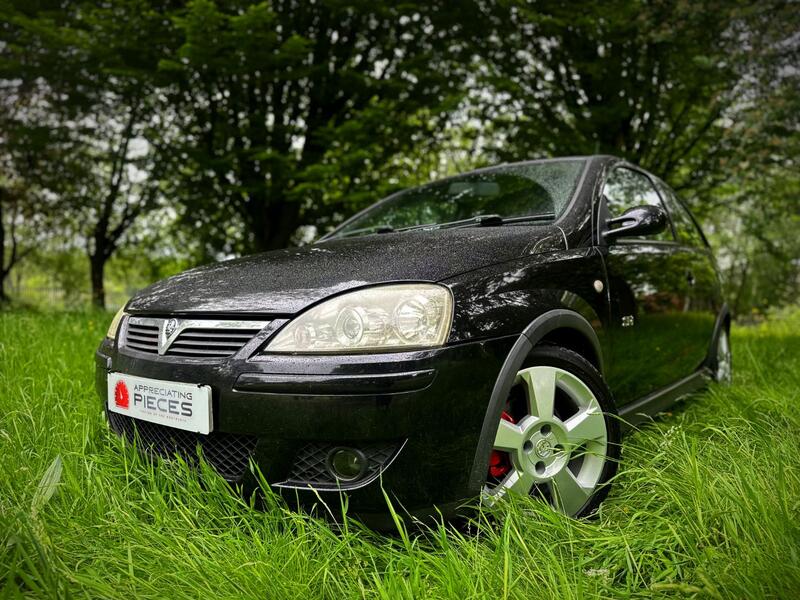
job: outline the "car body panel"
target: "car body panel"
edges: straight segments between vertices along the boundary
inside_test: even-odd
[[[685,272],[686,255],[671,244],[642,242],[638,243],[619,243],[609,247],[605,256],[608,272],[610,307],[614,320],[612,349],[607,380],[619,404],[625,404],[669,384],[697,367],[701,361],[694,361],[698,345],[686,339],[684,330],[691,320],[684,310],[690,305]],[[685,368],[687,360],[696,362],[690,369]],[[649,376],[641,377],[643,367]]]
[[[564,247],[563,234],[558,228],[551,226],[515,225],[504,227],[480,227],[382,234],[328,241],[320,244],[270,252],[193,269],[154,284],[135,295],[126,308],[131,314],[255,315],[292,315],[317,302],[338,293],[373,284],[398,281],[438,281],[467,271],[519,257]]]
[[[668,387],[703,366],[717,315],[721,307],[721,296],[715,276],[715,262],[707,245],[697,249],[678,242],[673,234],[670,241],[642,238],[624,238],[608,243],[603,239],[604,221],[611,216],[605,204],[602,188],[615,167],[633,170],[649,179],[660,197],[663,183],[637,167],[619,159],[608,158],[598,179],[594,199],[595,242],[603,257],[607,273],[609,301],[611,350],[606,378],[620,407]],[[661,205],[670,217],[670,227],[674,229],[671,213],[661,197]]]
[[[567,308],[581,315],[593,324],[600,338],[605,340],[608,312],[605,295],[594,288],[596,281],[604,282],[603,264],[599,252],[593,247],[555,252],[534,257],[518,259],[478,270],[443,281],[453,290],[455,310],[451,341],[462,341],[502,335],[520,334],[528,324],[545,312],[554,308]]]

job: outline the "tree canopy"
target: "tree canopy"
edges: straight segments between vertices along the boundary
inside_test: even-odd
[[[5,0],[0,6],[0,137],[3,279],[19,265],[22,246],[33,246],[30,225],[48,215],[52,236],[84,249],[87,255],[95,304],[103,305],[105,266],[118,252],[147,237],[150,252],[184,253],[192,262],[288,245],[300,238],[304,226],[329,227],[388,191],[468,166],[547,156],[604,153],[620,155],[669,180],[707,221],[722,249],[724,272],[742,306],[784,300],[797,288],[797,249],[770,224],[797,218],[798,60],[800,18],[793,2],[637,0],[568,4],[551,1],[366,2],[357,0],[190,1],[120,0],[108,3]],[[767,256],[781,275],[757,284],[748,273]],[[143,235],[136,227],[163,231],[163,236]],[[748,245],[737,244],[735,230],[748,238]]]

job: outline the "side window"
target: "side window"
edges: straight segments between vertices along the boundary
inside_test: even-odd
[[[659,182],[659,186],[666,206],[672,219],[677,237],[679,242],[686,245],[698,247],[703,247],[704,243],[702,237],[688,211],[678,199],[674,192],[663,182]]]
[[[649,179],[643,174],[628,168],[616,168],[611,173],[605,183],[603,190],[609,215],[613,218],[621,215],[628,209],[639,206],[650,205],[664,208],[658,193]],[[644,238],[638,237],[633,239],[641,239],[665,241],[674,241],[672,231],[668,228],[660,233],[648,236]]]

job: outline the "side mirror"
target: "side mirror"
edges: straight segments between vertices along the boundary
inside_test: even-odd
[[[605,240],[610,240],[622,237],[651,235],[664,231],[668,225],[668,218],[666,212],[660,207],[648,205],[629,208],[620,216],[606,220],[607,230],[602,233]]]

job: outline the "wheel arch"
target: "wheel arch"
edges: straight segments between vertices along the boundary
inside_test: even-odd
[[[596,331],[585,317],[571,310],[563,309],[553,309],[542,314],[527,326],[514,344],[505,361],[495,382],[484,418],[469,480],[469,487],[474,493],[478,493],[483,485],[488,467],[489,456],[501,413],[511,389],[516,374],[524,364],[532,349],[542,342],[561,345],[577,352],[594,365],[600,373],[604,374],[604,363],[602,347]]]
[[[584,332],[572,327],[561,326],[541,337],[534,345],[545,343],[554,345],[569,349],[580,355],[590,362],[599,372],[603,373],[603,364],[602,355],[599,350],[592,341],[591,336]]]

